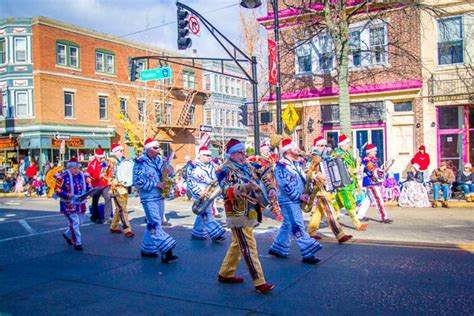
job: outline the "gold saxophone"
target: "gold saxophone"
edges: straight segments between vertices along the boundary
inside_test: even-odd
[[[60,174],[63,170],[63,166],[58,166],[49,170],[46,176],[45,181],[47,185],[49,188],[48,195],[47,193],[48,198],[52,198],[53,195],[56,189],[61,187],[63,182],[62,178],[56,176],[56,174]]]
[[[161,171],[162,177],[163,190],[161,191],[161,195],[163,198],[167,198],[169,195],[172,187],[173,181],[169,176],[168,165],[168,159],[164,161],[163,166]]]
[[[316,158],[312,157],[311,165],[307,172],[307,180],[306,182],[304,194],[311,196],[309,202],[301,202],[301,208],[303,212],[307,213],[311,212],[314,206],[314,202],[318,193],[320,192],[321,188],[321,183],[317,183],[317,181],[313,180],[314,175],[319,171],[318,164],[319,166],[320,161],[317,156]],[[314,183],[313,187],[310,186]]]
[[[193,203],[192,210],[194,214],[199,215],[203,213],[214,201],[217,197],[221,191],[221,189],[217,181],[218,180],[213,180],[208,186],[204,192],[204,193],[198,200]]]

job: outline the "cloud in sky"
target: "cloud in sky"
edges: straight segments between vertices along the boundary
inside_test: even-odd
[[[121,36],[142,30],[152,28],[151,30],[132,35],[124,38],[148,44],[173,51],[177,51],[176,40],[176,6],[174,0],[69,0],[65,1],[55,0],[0,0],[0,18],[13,17],[24,17],[43,16],[115,36]],[[235,44],[241,46],[239,8],[240,0],[183,0],[183,2],[199,12]],[[225,52],[208,32],[203,30],[200,37],[192,36],[193,48],[198,50],[198,55],[202,57],[227,57]]]

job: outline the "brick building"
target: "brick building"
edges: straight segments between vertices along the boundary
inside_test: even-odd
[[[421,94],[422,84],[422,76],[420,54],[420,39],[419,12],[409,9],[387,8],[380,4],[374,3],[355,15],[354,21],[350,26],[350,97],[354,147],[359,149],[361,155],[365,155],[365,144],[374,143],[379,149],[380,159],[395,158],[396,162],[392,170],[402,171],[416,151],[417,146],[423,141]],[[279,14],[281,58],[282,104],[283,110],[289,103],[294,106],[300,118],[299,124],[291,133],[295,140],[300,142],[302,148],[309,149],[313,139],[319,135],[324,135],[335,147],[340,133],[338,100],[337,67],[332,40],[325,31],[317,29],[308,33],[308,24],[315,21],[315,12],[321,12],[322,8],[320,4],[309,5],[314,13],[303,12],[293,7],[286,7],[280,2]],[[267,29],[269,38],[273,38],[273,15],[270,3],[267,16],[258,20]],[[269,106],[275,107],[275,94],[267,100]],[[357,1],[348,1],[349,9]],[[368,11],[371,17],[369,21]]]
[[[205,95],[202,91],[202,73],[189,67],[172,65],[173,78],[165,81],[129,82],[129,58],[138,56],[172,54],[155,47],[151,47],[43,17],[35,17],[30,19],[0,19],[0,88],[3,95],[0,116],[0,154],[2,161],[11,164],[12,158],[18,159],[26,155],[33,156],[42,163],[46,161],[56,161],[75,155],[84,160],[99,146],[108,150],[112,142],[121,142],[130,145],[127,149],[129,156],[135,156],[134,141],[153,136],[161,141],[165,153],[176,152],[175,164],[184,164],[186,156],[194,153],[198,135],[196,127],[202,124],[202,106]],[[156,60],[143,60],[140,64],[142,69],[161,67]],[[54,139],[67,138],[62,146],[60,141]]]

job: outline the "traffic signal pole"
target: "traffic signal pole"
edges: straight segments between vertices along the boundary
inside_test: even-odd
[[[260,154],[260,132],[259,128],[260,126],[259,122],[258,107],[258,84],[256,79],[257,73],[257,60],[255,56],[252,56],[252,79],[253,79],[252,83],[253,91],[252,90],[253,96],[253,115],[254,121],[253,119],[254,127],[254,143],[255,153],[256,155]]]

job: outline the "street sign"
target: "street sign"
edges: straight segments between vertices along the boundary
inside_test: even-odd
[[[199,20],[194,16],[190,16],[188,22],[189,29],[192,34],[199,36],[200,34],[200,27]]]
[[[157,68],[148,70],[144,70],[140,71],[140,80],[144,81],[153,80],[167,79],[172,78],[172,71],[171,67],[165,67],[161,68]]]
[[[212,130],[212,126],[206,125],[200,125],[200,132],[205,132],[212,133],[213,129]]]
[[[289,104],[282,114],[283,121],[285,122],[290,132],[294,129],[298,122],[300,117],[299,116],[296,111],[292,105],[293,104]]]
[[[54,139],[57,140],[68,140],[72,137],[69,135],[59,134],[55,134]]]

